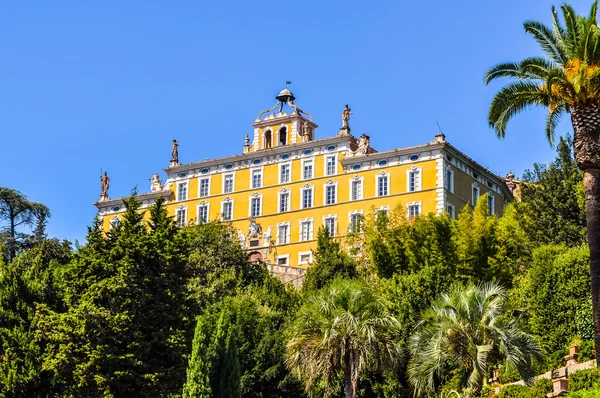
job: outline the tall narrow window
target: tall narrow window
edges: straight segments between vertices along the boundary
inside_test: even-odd
[[[313,207],[313,193],[312,189],[308,188],[302,190],[302,208],[304,209]]]
[[[208,205],[200,205],[198,208],[198,224],[203,224],[207,222],[208,220]]]
[[[330,236],[334,237],[335,235],[336,237],[336,217],[331,216],[324,218],[324,226],[329,232]]]
[[[290,193],[288,192],[282,192],[281,194],[280,192],[279,211],[281,212],[285,212],[290,210],[289,206],[290,204]]]
[[[188,196],[188,183],[186,182],[180,182],[178,185],[178,201],[180,201],[187,200]]]
[[[312,240],[312,220],[305,220],[301,221],[301,235],[300,239],[301,241],[305,241]]]
[[[420,215],[421,210],[420,209],[420,204],[411,204],[409,205],[408,206],[408,217],[410,218],[414,218]]]
[[[232,174],[227,174],[225,175],[224,176],[224,190],[223,188],[224,193],[232,193],[234,190],[234,175]]]
[[[280,166],[280,183],[288,183],[290,180],[290,172],[291,166],[288,164],[284,164]]]
[[[472,187],[472,205],[474,206],[476,205],[480,195],[480,190],[478,185],[476,184],[478,183],[474,183]]]
[[[488,214],[490,215],[495,214],[495,198],[492,192],[491,191],[487,194]]]
[[[264,148],[267,149],[268,149],[272,147],[272,134],[271,130],[267,130],[264,134],[264,141],[265,139]]]
[[[449,192],[453,193],[454,191],[454,175],[453,171],[451,167],[448,167],[446,170],[446,178],[445,182],[446,184],[446,188]]]
[[[389,179],[387,175],[382,175],[384,176],[378,176],[377,181],[377,188],[378,196],[387,196],[389,193]]]
[[[446,203],[446,211],[448,215],[451,219],[454,219],[455,217],[455,209],[453,205],[448,203],[447,205]]]
[[[327,185],[326,188],[326,205],[336,204],[336,185]]]
[[[288,128],[284,127],[279,130],[279,145],[282,146],[286,145],[287,143],[287,129]]]
[[[336,157],[334,156],[327,156],[326,159],[326,174],[327,176],[334,175],[336,172]]]
[[[204,197],[209,196],[209,189],[210,183],[209,178],[204,178],[200,179],[200,188],[199,195],[200,197]]]
[[[176,224],[179,226],[185,226],[186,224],[187,213],[187,209],[183,207],[176,209]]]
[[[305,160],[303,163],[303,179],[312,179],[313,177],[313,161],[314,160],[310,159],[309,160]]]
[[[256,169],[252,171],[252,188],[254,189],[263,187],[262,186],[262,170],[260,169]]]
[[[280,224],[278,227],[278,233],[277,240],[278,244],[285,244],[289,243],[289,224],[285,223],[286,224]]]
[[[354,233],[358,233],[362,232],[362,214],[358,213],[353,213],[350,215],[350,219],[349,232]]]
[[[233,203],[231,202],[224,202],[223,205],[222,213],[222,217],[223,221],[228,221],[232,220],[233,210]]]
[[[250,216],[255,217],[257,217],[261,215],[261,198],[259,197],[254,197],[252,198],[251,199],[251,212]]]
[[[351,190],[351,200],[358,200],[362,199],[362,190],[363,192],[362,184],[362,180],[358,179],[359,180],[354,180],[352,181]]]

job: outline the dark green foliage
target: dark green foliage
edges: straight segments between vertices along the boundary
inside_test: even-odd
[[[50,375],[42,369],[42,358],[46,345],[38,341],[36,334],[38,330],[36,311],[36,306],[42,304],[55,309],[61,309],[62,305],[56,285],[55,272],[58,268],[69,262],[71,255],[69,243],[56,240],[43,240],[31,249],[19,255],[10,263],[4,265],[0,260],[0,397],[33,397],[42,396],[52,391]]]
[[[572,139],[568,136],[561,139],[557,147],[557,157],[549,166],[534,164],[533,170],[529,170],[525,172],[520,192],[522,201],[518,206],[522,217],[524,229],[531,240],[539,244],[565,244],[569,246],[576,246],[586,242],[586,224],[584,207],[583,184],[583,173],[578,169],[572,153]]]
[[[302,288],[303,292],[314,292],[328,285],[335,277],[353,278],[357,276],[356,263],[340,248],[340,244],[331,237],[327,228],[320,228],[317,235],[317,247],[314,252],[314,260],[304,279]]]
[[[569,374],[569,391],[577,391],[582,390],[589,389],[593,387],[600,382],[600,368],[592,368],[594,369],[582,370]]]
[[[520,296],[519,301],[519,306],[525,309],[528,320],[529,328],[533,334],[541,337],[540,341],[546,353],[551,353],[562,349],[568,345],[572,337],[578,335],[585,339],[592,339],[590,334],[591,329],[588,323],[580,327],[576,321],[578,314],[586,309],[591,295],[591,283],[589,271],[589,251],[587,247],[568,248],[564,246],[549,245],[540,247],[534,251],[532,263],[524,276],[519,283]],[[591,317],[586,321],[592,323]]]
[[[530,388],[530,394],[531,398],[546,398],[548,393],[553,392],[553,385],[551,379],[541,378],[534,383]]]
[[[502,388],[497,398],[533,398],[531,395],[530,390],[526,387],[522,385],[513,384]]]

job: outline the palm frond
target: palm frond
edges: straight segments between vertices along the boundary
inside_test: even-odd
[[[561,40],[557,38],[551,29],[539,22],[535,21],[526,21],[523,25],[526,32],[533,35],[535,39],[549,57],[559,64],[565,64],[568,59],[567,54]],[[567,29],[567,38],[569,33]]]
[[[552,5],[552,15],[553,25],[555,36],[560,43],[563,48],[565,47],[566,34],[564,28],[560,22],[556,8]]]
[[[592,3],[588,17],[591,23],[597,25],[598,5],[598,1],[596,0]]]
[[[580,27],[578,17],[573,8],[569,4],[565,3],[561,5],[561,9],[563,13],[563,17],[565,21],[566,30],[566,37],[565,46],[567,50],[570,54],[574,54],[576,48],[579,41],[580,31]]]

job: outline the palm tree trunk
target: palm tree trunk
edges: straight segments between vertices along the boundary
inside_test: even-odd
[[[579,168],[584,171],[585,208],[589,250],[590,248],[590,265],[592,296],[592,303],[594,330],[594,341],[597,352],[600,348],[600,109],[594,106],[580,105],[573,108],[571,112],[572,122],[574,129],[574,140],[575,158]],[[596,364],[600,367],[600,355],[596,355]]]
[[[346,369],[344,373],[345,382],[345,386],[344,390],[346,398],[356,398],[357,390],[357,378],[358,378],[355,360],[354,356],[351,350],[346,350],[345,358],[346,360]]]

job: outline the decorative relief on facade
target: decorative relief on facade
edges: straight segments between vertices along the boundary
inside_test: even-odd
[[[351,156],[360,156],[365,155],[368,153],[370,146],[370,136],[366,135],[367,134],[362,134],[360,138],[358,143],[358,147],[355,151],[351,152]]]
[[[149,181],[151,182],[151,188],[150,188],[152,192],[160,191],[162,188],[162,180],[156,172],[154,174]]]

